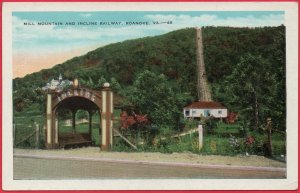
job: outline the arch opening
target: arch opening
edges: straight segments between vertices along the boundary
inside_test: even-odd
[[[72,147],[76,146],[97,145],[101,144],[101,135],[100,120],[101,110],[94,102],[83,97],[78,96],[74,96],[65,99],[61,101],[55,106],[53,110],[56,118],[55,130],[57,130],[58,136],[58,141],[59,147],[64,148]]]

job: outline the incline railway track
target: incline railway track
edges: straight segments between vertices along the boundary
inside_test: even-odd
[[[212,101],[211,94],[210,89],[209,91],[208,83],[206,75],[204,60],[203,50],[203,46],[202,33],[201,28],[196,28],[196,45],[197,49],[196,53],[197,63],[197,88],[198,100],[201,101]]]

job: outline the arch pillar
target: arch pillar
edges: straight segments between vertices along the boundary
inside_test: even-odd
[[[109,83],[105,83],[101,93],[102,95],[102,104],[101,121],[102,135],[101,150],[105,151],[109,151],[112,149],[113,139],[113,93],[110,87]]]
[[[52,119],[52,94],[50,93],[48,93],[46,99],[47,97],[46,102],[47,100],[46,109],[46,131],[45,135],[46,137],[45,136],[46,140],[45,138],[46,144],[46,148],[51,148],[53,147],[52,132],[52,122],[53,124]]]

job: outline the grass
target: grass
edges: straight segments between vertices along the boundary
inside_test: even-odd
[[[218,122],[217,124],[217,128],[215,130],[216,133],[227,133],[236,134],[240,132],[239,129],[240,131],[240,125],[238,124],[227,124],[222,122]]]
[[[16,112],[15,114],[14,112],[13,122],[15,126],[15,143],[20,143],[18,142],[25,141],[18,145],[18,147],[23,147],[30,148],[35,147],[35,134],[31,137],[24,141],[24,139],[31,134],[36,131],[36,124],[38,124],[40,133],[39,132],[40,142],[39,147],[43,147],[44,139],[44,119],[45,121],[44,115],[42,115],[38,108],[37,110],[35,106],[34,107],[26,109],[26,111],[21,113]]]
[[[158,143],[154,145],[150,145],[146,143],[138,145],[139,151],[155,151],[167,153],[178,152],[190,152],[211,155],[211,154],[220,155],[232,155],[243,154],[247,151],[253,154],[257,154],[261,155],[263,153],[262,146],[267,137],[265,133],[253,132],[254,131],[247,132],[247,136],[254,136],[256,143],[250,147],[245,146],[245,134],[241,132],[239,124],[227,124],[219,121],[212,133],[204,132],[204,140],[202,149],[199,152],[198,145],[198,134],[196,133],[182,137],[178,139],[169,139],[158,141]],[[45,116],[33,108],[31,108],[22,113],[18,113],[14,114],[14,122],[16,126],[16,142],[19,142],[35,130],[34,122],[38,123],[40,126],[40,147],[42,148],[44,144],[44,132],[43,128],[45,123]],[[284,134],[273,132],[272,137],[273,152],[276,155],[286,154],[286,140]],[[92,118],[92,139],[95,146],[99,146],[99,136],[100,118],[99,114],[94,114]],[[122,138],[114,138],[114,151],[134,151]],[[77,118],[76,132],[83,133],[89,133],[89,125],[87,122],[79,123]],[[67,126],[64,120],[60,118],[59,123],[59,132],[72,132],[72,126]],[[31,148],[35,147],[35,137],[32,137],[21,144],[17,147],[22,147]],[[238,146],[232,146],[229,142],[229,136],[231,135],[236,136],[239,142]],[[114,128],[118,128],[120,125],[120,121],[114,121]],[[114,111],[114,116],[118,119],[120,111]]]

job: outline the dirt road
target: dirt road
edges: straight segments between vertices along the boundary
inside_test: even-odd
[[[131,179],[138,178],[172,178],[195,178],[199,179],[204,178],[285,178],[286,173],[285,164],[271,160],[258,156],[239,156],[235,157],[219,156],[206,156],[187,153],[166,154],[156,153],[131,153],[109,152],[99,152],[99,148],[82,148],[70,150],[30,150],[14,149],[14,179],[101,179],[105,178],[122,179],[127,178]]]
[[[14,179],[108,179],[128,179],[141,178],[145,179],[158,178],[180,179],[187,178],[195,178],[199,179],[203,178],[207,179],[222,178],[285,178],[285,170],[276,168],[276,169],[237,167],[209,167],[201,165],[190,165],[168,164],[149,163],[139,162],[123,162],[87,160],[57,159],[50,159],[15,157],[14,160]]]

